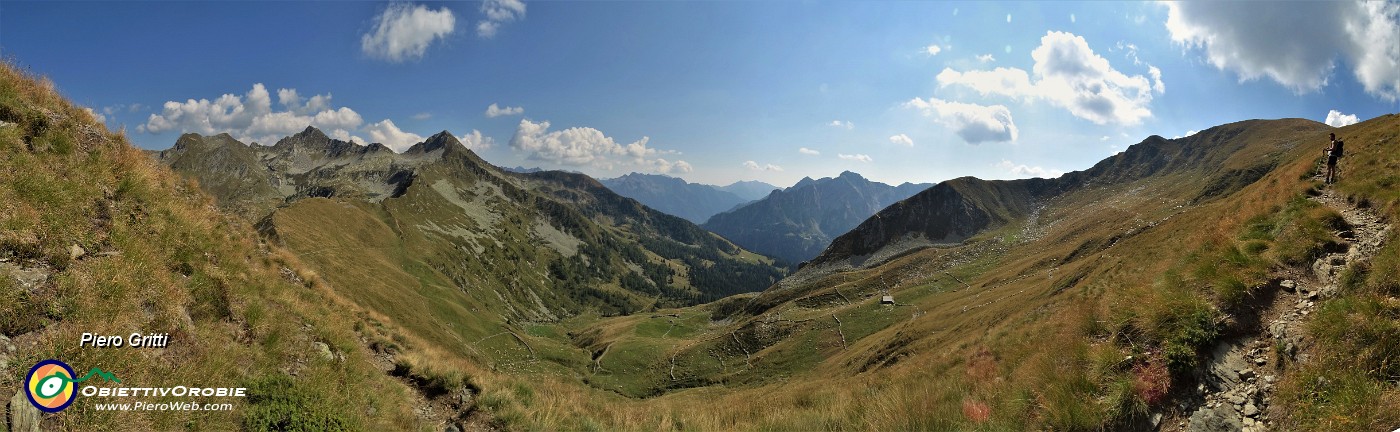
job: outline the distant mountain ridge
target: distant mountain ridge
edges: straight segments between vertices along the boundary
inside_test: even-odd
[[[773,191],[783,189],[778,187],[764,182],[753,180],[747,181],[738,181],[722,187],[717,187],[717,189],[735,194],[748,201],[753,201],[761,199],[767,196]]]
[[[698,224],[703,223],[715,214],[729,210],[755,199],[748,198],[720,187],[687,182],[682,179],[664,175],[632,173],[620,177],[600,180],[601,183],[620,195],[635,199],[643,204],[663,212],[684,218]],[[759,182],[739,182],[729,186],[733,189],[751,196],[766,186],[770,191],[776,187]]]
[[[836,177],[817,179],[805,178],[790,188],[772,192],[761,200],[712,217],[702,226],[750,250],[796,263],[809,260],[825,249],[832,239],[844,233],[880,210],[923,190],[931,185],[907,183],[895,186],[868,180],[854,172],[846,171]]]

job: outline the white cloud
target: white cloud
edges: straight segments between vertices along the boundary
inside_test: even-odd
[[[319,95],[314,95],[310,98],[302,98],[295,89],[279,89],[277,92],[279,103],[292,112],[298,114],[308,114],[320,112],[330,108],[330,104],[331,94]]]
[[[854,127],[853,123],[849,121],[833,120],[827,124],[828,126],[842,128],[849,130],[853,129]]]
[[[838,154],[838,158],[845,160],[855,161],[859,162],[868,163],[873,162],[873,160],[870,156],[863,154]]]
[[[420,112],[410,116],[411,119],[420,121],[429,119],[432,117],[432,113],[428,112]]]
[[[1368,93],[1390,101],[1400,98],[1400,12],[1400,3],[1373,1],[1351,1],[1347,2],[1312,2],[1290,3],[1288,7],[1263,10],[1257,4],[1246,2],[1169,2],[1166,28],[1174,42],[1203,51],[1208,62],[1219,69],[1234,72],[1243,81],[1266,77],[1299,93],[1317,91],[1327,85],[1340,57],[1352,71]]]
[[[1138,125],[1145,117],[1151,117],[1150,104],[1154,87],[1165,90],[1159,81],[1155,86],[1143,75],[1130,76],[1112,68],[1108,61],[1094,52],[1082,37],[1069,33],[1052,31],[1042,37],[1040,46],[1032,51],[1034,79],[1024,69],[1000,67],[992,70],[978,70],[959,72],[947,67],[935,77],[941,86],[959,85],[968,87],[984,95],[998,95],[1023,100],[1044,100],[1067,110],[1074,115],[1098,124],[1116,123],[1123,125]]]
[[[743,166],[751,170],[758,171],[769,171],[780,172],[784,170],[779,166],[771,164],[765,164],[761,165],[754,161],[750,160],[744,162]]]
[[[932,56],[939,54],[942,50],[940,46],[936,44],[932,44],[925,47],[924,52],[929,55]]]
[[[816,150],[811,149],[804,147],[800,147],[798,152],[804,155],[819,156],[820,152]]]
[[[1161,79],[1161,73],[1160,69],[1154,66],[1149,65],[1149,74],[1152,78],[1153,82],[1153,89],[1156,93],[1161,94],[1165,92],[1165,87]]]
[[[90,115],[99,123],[105,124],[107,119],[103,114],[97,112],[90,108],[82,107],[82,109]]]
[[[168,131],[191,132],[206,135],[228,133],[240,141],[270,144],[283,137],[294,134],[309,126],[315,126],[335,138],[349,140],[354,138],[350,133],[363,123],[362,117],[349,107],[331,108],[331,94],[315,95],[304,99],[293,89],[278,89],[277,94],[282,111],[274,111],[270,93],[263,84],[257,83],[244,95],[225,94],[213,100],[203,99],[190,99],[184,102],[169,101],[164,104],[160,113],[151,114],[145,123],[137,127],[138,132],[155,134]]]
[[[1012,22],[1012,18],[1011,14],[1007,14],[1006,17],[1006,21],[1007,23],[1011,23]]]
[[[361,42],[362,52],[369,57],[395,63],[422,58],[428,48],[435,40],[444,38],[454,32],[456,19],[451,10],[445,7],[438,10],[433,10],[423,5],[413,5],[406,3],[395,3],[389,5],[384,11],[374,18],[374,23],[370,31],[362,35]]]
[[[1115,49],[1123,51],[1124,57],[1132,61],[1136,65],[1142,64],[1141,60],[1138,55],[1138,47],[1134,44],[1123,41],[1118,41],[1115,45]],[[1115,50],[1112,47],[1110,51]]]
[[[1016,164],[1008,160],[1003,160],[996,165],[996,167],[1003,169],[1015,175],[1024,176],[1046,178],[1055,178],[1064,174],[1062,170],[1047,169],[1039,166],[1029,166],[1022,164]]]
[[[1185,134],[1178,136],[1173,137],[1172,139],[1178,139],[1182,138],[1189,137],[1198,133],[1200,131],[1196,130],[1188,130]]]
[[[493,118],[501,116],[518,115],[523,113],[523,107],[498,107],[497,103],[493,103],[485,110],[485,115],[489,118]]]
[[[914,144],[913,140],[905,134],[897,134],[899,135],[890,136],[889,139],[892,143],[910,147],[912,147]]]
[[[977,55],[976,58],[978,61],[984,63],[993,62],[997,59],[991,54],[989,53],[987,54]]]
[[[456,138],[467,148],[473,150],[483,150],[491,148],[495,145],[495,140],[491,137],[485,136],[478,130],[473,129],[470,133]]]
[[[1076,23],[1077,21],[1076,15],[1072,13],[1069,16],[1071,23]]]
[[[477,33],[479,37],[488,39],[494,37],[502,24],[525,18],[526,6],[523,0],[487,0],[482,3],[480,10],[486,18],[477,22]]]
[[[934,98],[925,99],[915,98],[903,105],[906,107],[918,109],[926,116],[933,117],[935,121],[951,129],[966,142],[973,144],[991,141],[1014,141],[1019,134],[1009,109],[1000,105],[989,106],[945,101]]]
[[[149,107],[139,103],[134,103],[130,104],[119,104],[103,107],[100,111],[107,116],[111,116],[125,111],[131,113],[135,113],[144,110]]]
[[[677,173],[688,173],[693,171],[693,167],[688,163],[684,161],[669,162],[665,159],[659,158],[658,159],[646,162],[647,167],[656,172],[664,174]]]
[[[1336,110],[1329,110],[1324,123],[1334,127],[1342,127],[1358,123],[1359,119],[1357,115],[1350,115],[1344,114]]]
[[[547,120],[536,123],[522,118],[510,143],[512,148],[529,153],[529,159],[547,161],[562,165],[583,166],[587,165],[610,170],[619,165],[628,165],[670,171],[680,169],[689,169],[690,165],[682,161],[671,162],[655,157],[665,152],[647,146],[649,138],[645,137],[628,144],[620,144],[597,129],[585,127],[575,127],[557,131],[549,131],[550,124]]]
[[[413,145],[425,141],[425,137],[410,132],[406,132],[398,128],[391,120],[386,119],[379,122],[366,125],[364,130],[369,136],[370,142],[383,144],[396,152],[401,152],[411,147]]]

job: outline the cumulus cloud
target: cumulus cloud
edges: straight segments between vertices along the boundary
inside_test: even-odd
[[[526,4],[521,0],[487,0],[482,3],[480,10],[486,18],[477,22],[477,35],[482,38],[493,38],[503,24],[524,18],[526,11]]]
[[[401,152],[418,143],[425,141],[425,137],[409,132],[404,131],[397,127],[391,120],[386,119],[379,122],[370,124],[365,127],[364,132],[368,134],[370,142],[379,143],[384,145],[397,152]]]
[[[97,112],[90,108],[84,107],[82,109],[94,118],[97,122],[105,124],[107,119],[103,114]]]
[[[1048,169],[1038,166],[1029,166],[1022,164],[1016,164],[1008,160],[1003,160],[995,166],[1018,176],[1022,176],[1046,178],[1055,178],[1064,174],[1061,170]]]
[[[1191,136],[1196,134],[1200,131],[1196,130],[1189,130],[1182,135],[1173,137],[1172,139],[1178,139]]]
[[[914,144],[913,140],[905,134],[897,134],[899,135],[890,136],[889,139],[892,143],[910,147],[912,147]]]
[[[988,53],[988,54],[977,55],[976,58],[979,62],[985,63],[994,62],[996,58],[992,54]]]
[[[819,156],[820,152],[816,150],[811,149],[804,147],[798,148],[798,152],[804,155]]]
[[[331,108],[331,94],[302,98],[295,89],[278,89],[277,94],[281,110],[274,112],[270,93],[263,84],[257,83],[245,95],[225,94],[215,99],[190,99],[184,102],[169,101],[164,104],[160,113],[151,114],[145,123],[137,127],[138,132],[155,134],[168,131],[191,132],[207,135],[228,133],[241,141],[270,144],[283,137],[294,134],[309,126],[314,126],[339,139],[354,140],[351,131],[355,130],[364,122],[360,115],[348,107]]]
[[[870,156],[863,154],[838,154],[838,158],[845,160],[855,161],[859,162],[868,163],[873,162],[873,160]]]
[[[1040,46],[1032,51],[1034,77],[1023,69],[1001,67],[991,70],[976,70],[960,72],[947,67],[935,77],[941,86],[966,86],[984,95],[997,95],[1019,100],[1043,100],[1067,110],[1074,115],[1097,124],[1137,125],[1145,118],[1151,116],[1150,105],[1154,88],[1159,94],[1166,88],[1160,81],[1160,70],[1154,76],[1157,80],[1155,85],[1142,75],[1128,75],[1112,68],[1108,61],[1094,52],[1085,39],[1071,33],[1050,31],[1042,38]]]
[[[965,103],[945,101],[934,98],[925,99],[915,98],[904,104],[905,107],[919,109],[925,116],[932,117],[937,122],[951,129],[966,142],[973,144],[991,141],[1014,141],[1019,134],[1009,109],[1002,105],[985,106]]]
[[[488,136],[484,136],[479,130],[472,129],[471,133],[456,138],[467,148],[474,150],[483,150],[488,149],[494,146],[495,142],[493,138]]]
[[[1359,119],[1357,115],[1351,114],[1353,115],[1344,114],[1336,110],[1329,110],[1324,123],[1334,127],[1342,127],[1358,123]]]
[[[669,162],[665,159],[659,158],[648,162],[644,165],[653,171],[664,174],[679,173],[688,173],[693,171],[693,167],[688,163],[684,161]]]
[[[492,103],[485,111],[485,115],[489,118],[493,118],[501,116],[518,115],[523,113],[523,107],[499,107],[496,103]]]
[[[549,121],[535,122],[522,118],[510,143],[512,148],[529,153],[528,159],[546,161],[562,165],[583,166],[587,165],[609,170],[620,164],[653,169],[663,172],[689,172],[690,165],[684,161],[671,162],[657,157],[664,152],[647,146],[650,138],[646,137],[628,144],[621,144],[594,128],[576,127],[551,132]]]
[[[369,57],[395,63],[422,58],[429,46],[435,41],[453,33],[456,20],[451,10],[444,8],[433,10],[423,5],[413,5],[406,3],[393,3],[373,19],[374,23],[369,32],[362,35],[361,40],[362,52]]]
[[[771,164],[765,164],[761,165],[754,161],[748,160],[743,163],[743,166],[751,170],[756,171],[770,171],[779,172],[783,171],[783,168],[779,166]]]
[[[942,50],[940,46],[936,44],[931,44],[924,48],[924,51],[927,55],[932,56],[939,54]]]
[[[1327,85],[1339,58],[1343,59],[1368,93],[1392,101],[1400,97],[1400,30],[1400,3],[1372,1],[1290,3],[1287,8],[1273,8],[1262,14],[1259,5],[1246,2],[1167,2],[1168,17],[1165,25],[1173,41],[1186,47],[1200,49],[1209,63],[1219,69],[1234,72],[1243,81],[1266,77],[1299,93],[1316,91]]]
[[[842,128],[849,130],[853,129],[854,127],[853,123],[849,121],[833,120],[827,124],[828,126]]]

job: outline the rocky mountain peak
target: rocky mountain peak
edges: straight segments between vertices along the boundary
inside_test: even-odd
[[[423,154],[442,149],[446,151],[453,151],[456,149],[465,149],[461,142],[453,135],[448,131],[444,130],[431,136],[421,143],[414,145],[404,152],[406,154]]]

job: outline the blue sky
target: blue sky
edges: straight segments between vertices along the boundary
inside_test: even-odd
[[[443,129],[454,133],[492,164],[577,170],[602,178],[634,171],[666,174],[719,185],[753,178],[786,187],[804,176],[826,177],[848,169],[886,183],[931,182],[962,176],[1017,178],[1083,169],[1151,134],[1173,137],[1243,119],[1301,117],[1340,124],[1400,110],[1400,6],[1393,2],[1246,3],[1026,2],[530,2],[494,0],[485,3],[261,2],[0,2],[0,55],[53,80],[65,95],[89,107],[143,148],[167,149],[181,132],[225,133],[266,144],[313,123],[334,136],[402,148]]]

